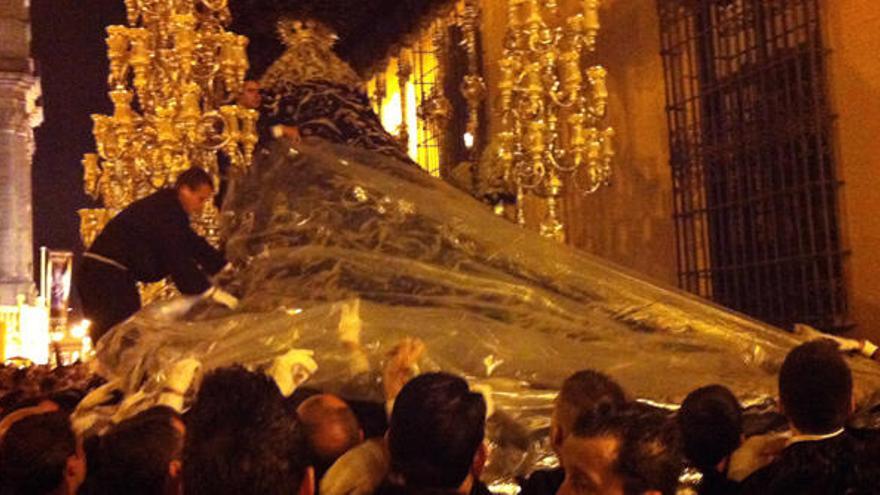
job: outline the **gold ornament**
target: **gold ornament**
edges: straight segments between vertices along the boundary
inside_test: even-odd
[[[584,54],[595,50],[596,37],[600,26],[598,16],[599,0],[584,0],[583,13],[568,17],[560,26],[551,26],[547,20],[557,16],[556,3],[536,0],[511,0],[509,4],[508,23],[500,69],[498,108],[500,113],[501,129],[495,137],[494,156],[491,160],[505,170],[504,175],[517,191],[517,219],[520,224],[526,223],[522,204],[527,193],[544,198],[547,214],[539,229],[543,235],[560,241],[564,241],[564,225],[560,220],[559,211],[564,190],[573,185],[587,195],[609,183],[614,152],[612,141],[614,130],[600,127],[606,115],[608,96],[606,81],[607,72],[601,65],[584,69]]]

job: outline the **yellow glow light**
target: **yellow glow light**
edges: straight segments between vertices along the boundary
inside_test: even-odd
[[[49,357],[49,346],[50,342],[49,327],[49,311],[45,306],[31,306],[24,304],[13,306],[0,306],[0,320],[4,322],[5,329],[3,350],[5,359],[16,357],[25,358],[37,364],[47,364]]]
[[[474,138],[473,134],[469,132],[465,132],[463,136],[463,140],[464,144],[467,149],[472,149],[474,145]]]
[[[382,115],[381,119],[384,128],[394,135],[398,134],[400,124],[402,123],[401,100],[399,90],[395,90],[389,91],[388,97],[382,108]]]
[[[72,327],[70,331],[72,337],[79,339],[83,339],[87,335],[91,322],[88,320],[83,320]]]

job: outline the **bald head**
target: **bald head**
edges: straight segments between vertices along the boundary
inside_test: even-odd
[[[319,473],[325,471],[340,457],[349,450],[363,441],[363,433],[356,417],[347,404],[337,396],[330,394],[322,394],[311,397],[303,402],[297,409],[297,414],[303,426],[306,437],[313,454],[316,465],[316,469]]]

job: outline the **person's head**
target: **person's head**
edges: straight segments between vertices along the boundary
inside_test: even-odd
[[[562,446],[564,454],[561,458],[565,476],[557,495],[670,495],[675,493],[682,466],[676,443],[675,429],[670,427],[664,417],[642,412],[624,410],[577,424]]]
[[[324,473],[335,461],[349,450],[363,441],[364,435],[356,417],[350,407],[340,398],[330,394],[321,394],[306,399],[297,409],[297,415],[303,427],[303,431],[311,452],[311,456],[316,473],[316,478],[320,479]]]
[[[69,419],[64,413],[54,412],[25,417],[10,427],[0,443],[0,476],[4,489],[11,493],[46,494],[75,494],[85,478],[86,472],[85,458],[81,445],[72,431]]]
[[[189,214],[193,214],[199,212],[214,195],[214,184],[212,178],[205,170],[200,167],[194,166],[180,174],[176,180],[175,187],[178,193],[178,197],[183,208]]]
[[[258,81],[253,79],[246,79],[236,100],[237,104],[245,108],[252,109],[257,109],[261,106],[262,98],[260,91],[260,85]]]
[[[22,392],[22,396],[27,398],[39,395],[39,387],[37,383],[30,375],[30,370],[27,368],[21,368],[14,371],[12,375],[13,390],[19,390]]]
[[[683,454],[697,468],[705,472],[716,469],[742,443],[742,409],[737,399],[730,390],[720,385],[711,385],[694,390],[684,400],[677,416],[677,420],[681,434]]]
[[[314,490],[313,472],[309,466],[308,452],[297,421],[291,419],[284,405],[283,398],[274,381],[265,374],[250,372],[239,366],[214,370],[204,378],[194,404],[187,417],[187,431],[183,455],[184,491],[187,495],[207,495],[241,493],[258,493],[268,495],[311,495]]]
[[[781,409],[793,427],[803,434],[821,434],[830,433],[844,426],[852,409],[852,395],[853,383],[850,369],[834,343],[829,340],[821,340],[805,343],[795,348],[786,356],[779,373],[779,392]]]
[[[60,410],[64,411],[70,414],[74,411],[84,396],[84,395],[81,391],[74,389],[66,389],[53,393],[47,399],[56,404]]]
[[[624,391],[618,384],[605,374],[591,370],[583,370],[575,373],[565,380],[555,401],[555,405],[551,421],[551,443],[558,456],[565,438],[573,431],[575,423],[587,421],[589,416],[598,416],[603,417],[623,407],[627,401]]]
[[[470,390],[466,381],[459,377],[444,373],[428,373],[416,377],[405,385],[396,399],[391,416],[387,438],[391,459],[392,472],[401,477],[408,487],[457,490],[467,481],[480,454],[485,433],[486,404],[483,396]]]
[[[159,406],[147,410],[118,424],[101,437],[98,449],[99,467],[89,473],[89,485],[101,493],[124,493],[128,495],[158,495],[180,493],[181,462],[185,428],[180,416],[171,408]]]

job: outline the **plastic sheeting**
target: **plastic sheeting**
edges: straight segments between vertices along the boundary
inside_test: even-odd
[[[222,286],[243,299],[236,312],[208,305],[198,306],[179,322],[162,319],[162,302],[147,308],[109,333],[99,344],[99,358],[108,372],[125,379],[128,391],[158,389],[170,363],[190,355],[200,358],[204,371],[236,362],[258,367],[292,347],[314,349],[319,368],[309,384],[352,397],[381,400],[380,369],[385,353],[404,336],[423,339],[428,352],[420,364],[423,370],[440,369],[462,374],[475,384],[489,385],[498,414],[490,423],[490,435],[496,447],[487,476],[499,481],[541,462],[552,402],[561,381],[577,369],[592,368],[611,374],[632,395],[655,403],[674,404],[697,386],[722,382],[749,404],[774,396],[776,371],[788,350],[799,342],[795,337],[677,290],[652,284],[613,264],[543,238],[494,215],[488,207],[414,167],[376,153],[314,141],[296,151],[276,142],[233,188],[223,208],[228,257],[239,268]],[[338,326],[343,306],[359,298],[362,353],[341,344]],[[851,360],[859,387],[874,390],[880,382],[880,368],[865,359]]]

